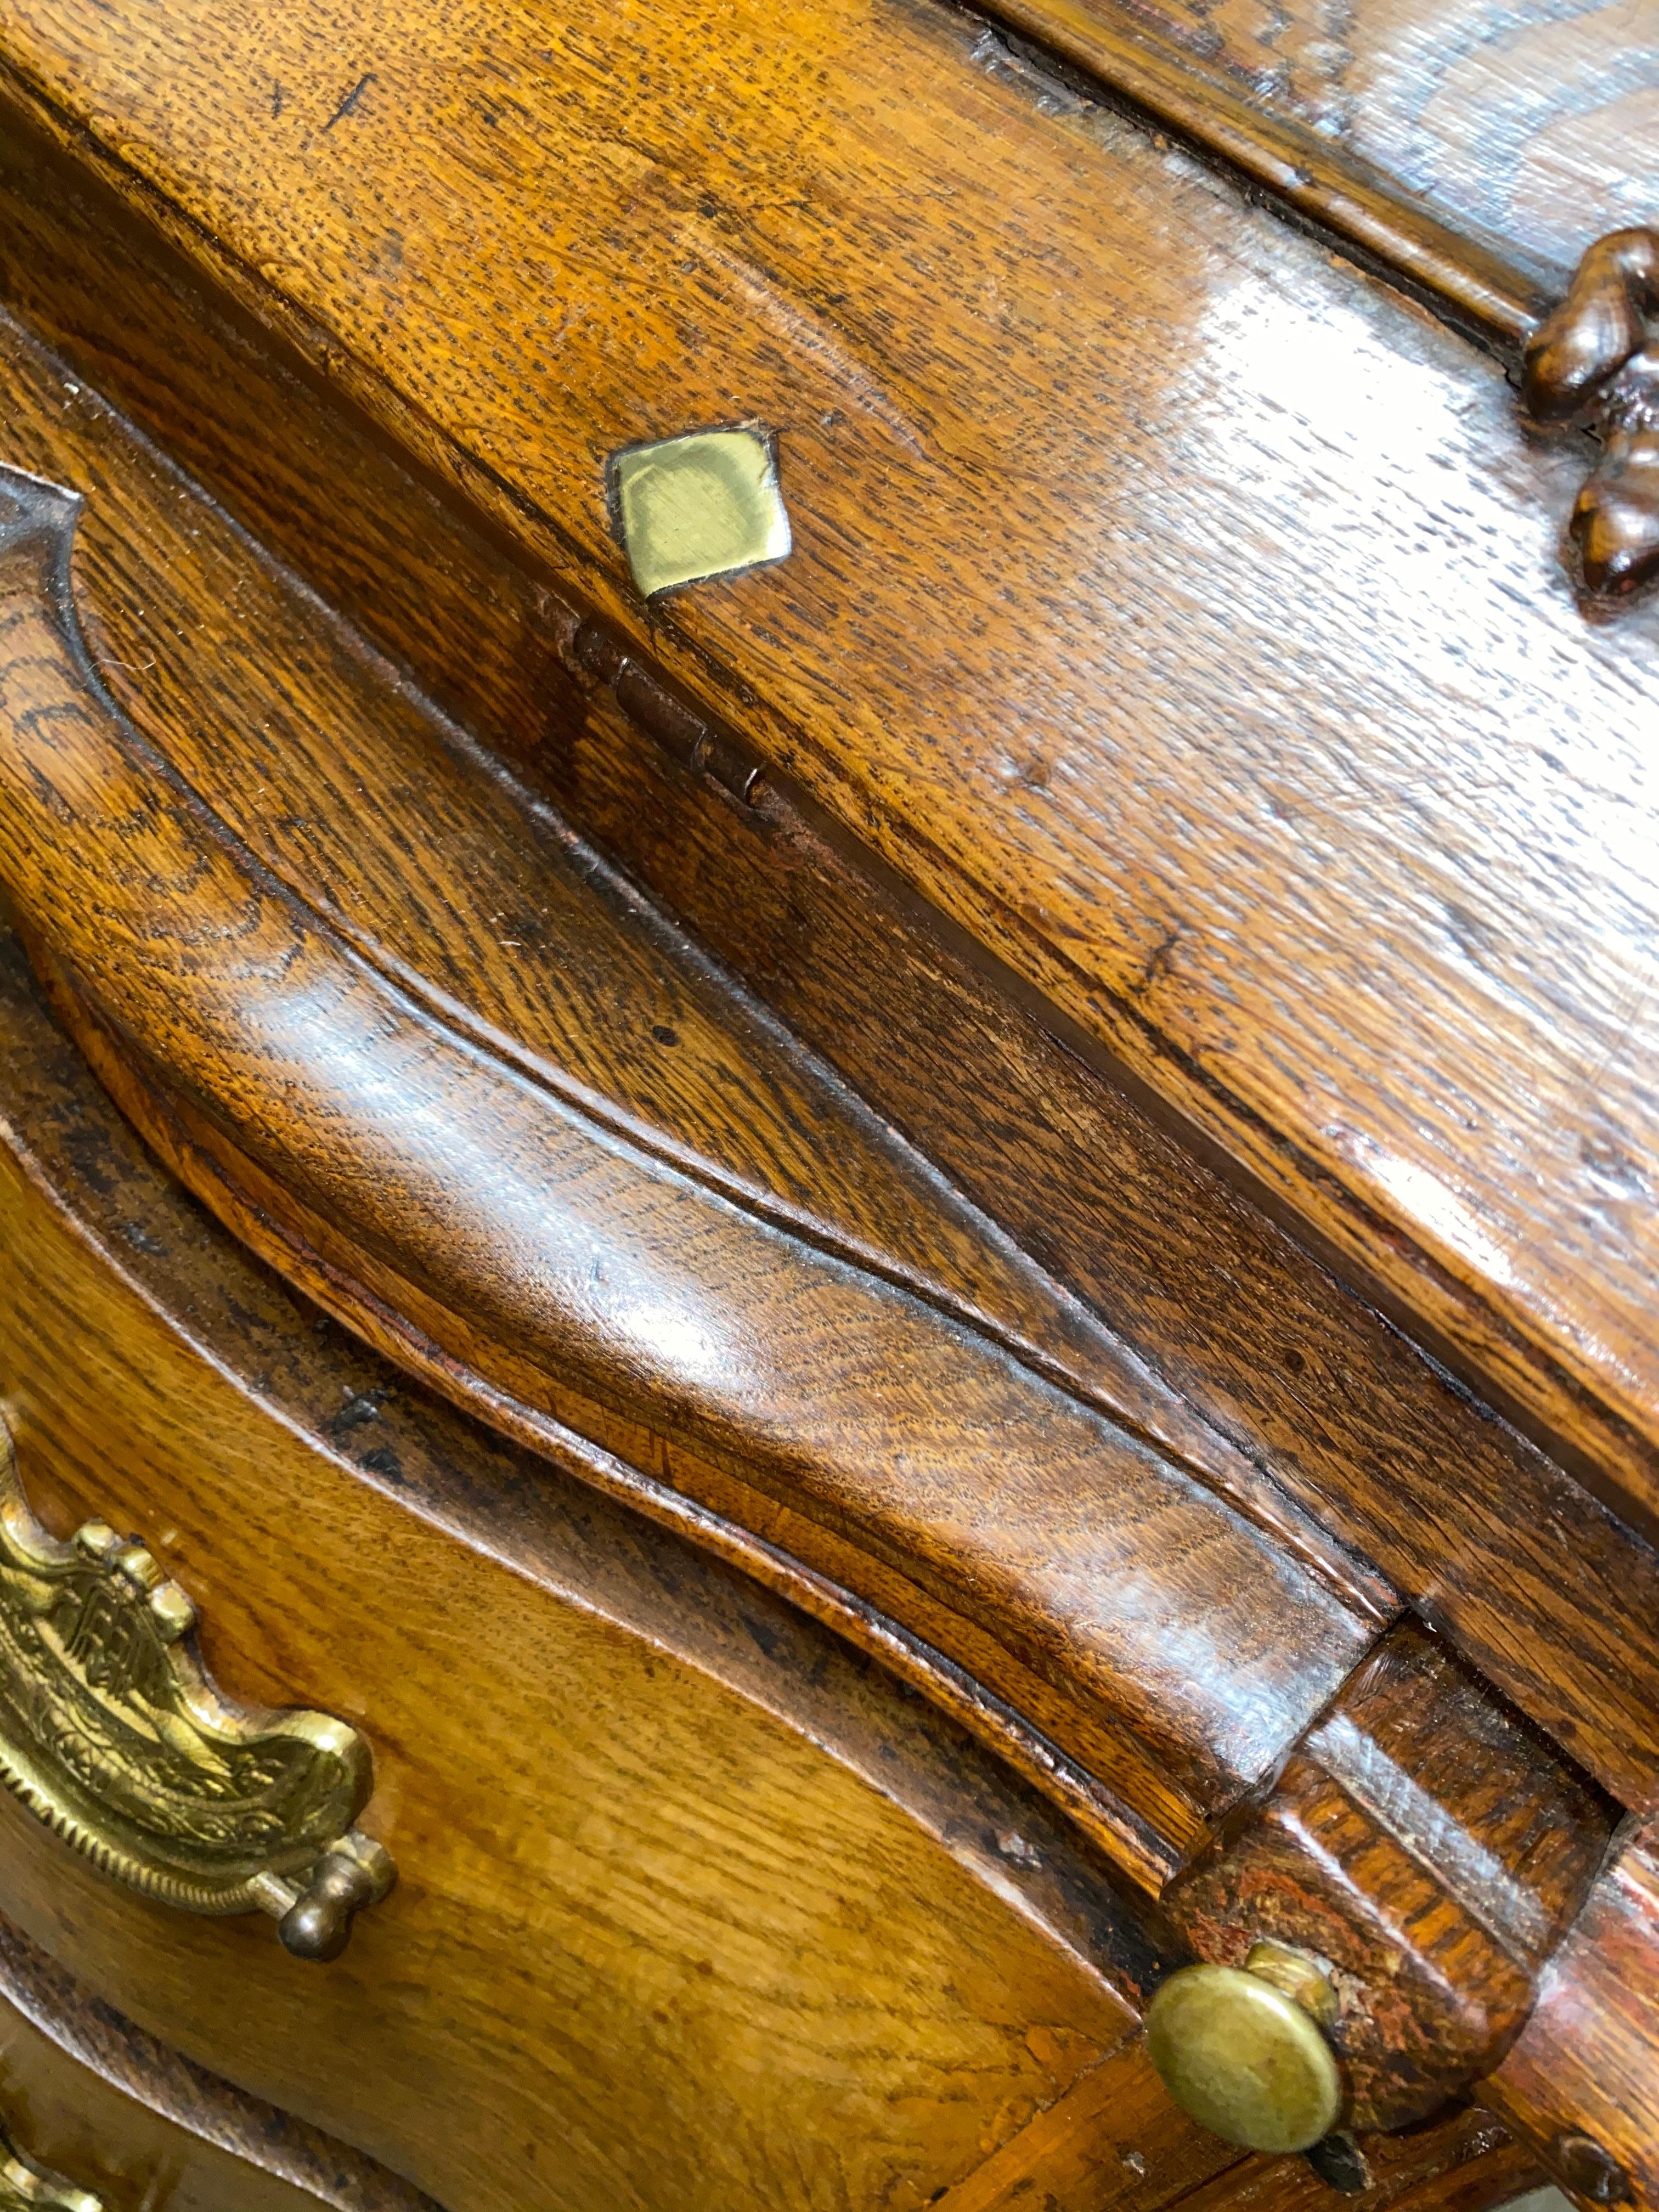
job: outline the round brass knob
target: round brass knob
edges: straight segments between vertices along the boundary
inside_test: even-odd
[[[1246,1971],[1206,1964],[1179,1970],[1161,1985],[1148,2008],[1146,2022],[1149,2057],[1171,2096],[1190,2117],[1232,2143],[1261,2152],[1286,2153],[1305,2150],[1333,2131],[1342,2111],[1343,2085],[1336,2059],[1314,2014],[1334,2015],[1334,2000],[1328,1984],[1313,1966],[1273,1944],[1254,1948]]]

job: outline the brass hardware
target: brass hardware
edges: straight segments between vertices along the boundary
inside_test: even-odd
[[[1242,1970],[1203,1963],[1179,1971],[1161,1984],[1146,2014],[1148,2054],[1170,2095],[1190,2117],[1228,2141],[1260,2152],[1286,2153],[1307,2150],[1333,2132],[1342,2109],[1344,2084],[1323,2029],[1336,2019],[1337,2002],[1330,1983],[1314,1961],[1281,1944],[1257,1943]]]
[[[284,1946],[301,1958],[331,1959],[343,1948],[352,1913],[386,1895],[396,1876],[389,1854],[351,1826],[373,1787],[368,1746],[347,1723],[314,1711],[243,1709],[223,1698],[204,1670],[194,1646],[195,1607],[143,1547],[99,1521],[87,1522],[67,1545],[51,1538],[33,1518],[21,1489],[9,1430],[0,1419],[0,1779],[37,1817],[108,1875],[149,1897],[193,1912],[228,1916],[261,1908],[276,1917]]]
[[[1336,1993],[1327,1974],[1309,1954],[1269,1939],[1255,1942],[1246,1958],[1243,1970],[1271,1984],[1326,2030],[1334,2026],[1340,2010]]]
[[[636,586],[646,598],[684,584],[714,579],[782,559],[791,550],[791,529],[780,488],[772,440],[750,428],[707,430],[629,449],[612,458],[611,480],[621,533]]]
[[[102,2200],[76,2187],[59,2176],[23,2158],[3,2131],[0,2131],[0,2212],[103,2212]]]

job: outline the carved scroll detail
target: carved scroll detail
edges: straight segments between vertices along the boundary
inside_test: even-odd
[[[1587,250],[1562,305],[1540,325],[1526,349],[1522,393],[1527,411],[1540,424],[1589,427],[1602,440],[1602,454],[1578,495],[1569,526],[1571,559],[1584,591],[1598,599],[1626,600],[1659,578],[1659,230],[1638,227],[1609,234]]]
[[[194,1912],[224,1916],[263,1908],[278,1917],[283,1942],[300,1955],[330,1958],[343,1948],[350,1912],[386,1893],[393,1879],[390,1856],[350,1826],[372,1788],[368,1747],[348,1724],[315,1711],[244,1709],[222,1698],[194,1649],[195,1608],[143,1546],[99,1521],[87,1522],[67,1545],[50,1537],[33,1519],[21,1490],[9,1435],[0,1421],[0,1780],[42,1821],[112,1877],[156,1900]]]

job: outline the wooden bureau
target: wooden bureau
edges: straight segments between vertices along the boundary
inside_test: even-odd
[[[0,2207],[485,2212],[1164,2212],[1357,2205],[1482,2212],[1550,2179],[1583,2205],[1659,2206],[1659,1104],[1650,1084],[1659,614],[1659,76],[1626,10],[1392,0],[1260,11],[1083,0],[419,9],[391,0],[5,0],[0,26]]]

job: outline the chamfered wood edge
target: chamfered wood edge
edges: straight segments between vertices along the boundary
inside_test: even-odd
[[[1421,1344],[1463,1388],[1473,1389],[1650,1542],[1659,1540],[1659,1520],[1650,1502],[1659,1449],[1534,1336],[1525,1335],[1390,1223],[1382,1221],[1325,1166],[1182,1055],[1128,1005],[1101,1000],[1104,1034],[1084,1027],[995,953],[975,945],[975,957],[1073,1048],[1298,1239],[1320,1261]],[[292,355],[294,365],[359,416],[366,431],[445,499],[460,498],[485,538],[515,560],[554,553],[560,593],[572,591],[580,560],[558,523],[496,471],[458,446],[263,276],[242,264],[127,161],[105,146],[8,58],[0,57],[0,89],[58,150],[121,200],[239,314]],[[698,676],[719,715],[735,687],[729,672],[699,661]],[[1531,306],[1504,343],[1513,351],[1533,323]],[[1304,1194],[1330,1209],[1322,1225]],[[1154,1079],[1153,1066],[1170,1069],[1169,1086]],[[936,921],[963,927],[927,902]],[[924,872],[940,855],[918,852]]]
[[[1472,340],[1510,362],[1553,302],[1544,280],[1528,275],[1479,236],[1441,222],[1385,174],[1314,132],[1265,112],[1179,52],[1117,17],[1106,0],[963,0],[961,12],[1006,33],[1011,52],[1032,67],[1049,70],[1133,118],[1167,131],[1244,184],[1250,191],[1362,267],[1405,291]]]
[[[0,1152],[61,1226],[135,1303],[246,1401],[251,1422],[275,1422],[347,1475],[565,1603],[607,1621],[765,1711],[893,1803],[1052,1944],[1104,1980],[1133,2013],[1181,1950],[1155,1906],[1125,1876],[1121,1852],[1100,1850],[1088,1814],[1066,1798],[1070,1763],[1044,1743],[1016,1713],[1000,1734],[998,1703],[947,1660],[791,1558],[550,1421],[531,1437],[533,1450],[473,1424],[314,1307],[165,1170],[58,1021],[0,893],[0,1036],[22,1044],[27,1081],[13,1065],[0,1079]],[[259,1324],[289,1334],[305,1362],[272,1364]],[[374,1443],[354,1457],[349,1440],[362,1433]]]
[[[116,2091],[190,2134],[276,2178],[336,2212],[441,2212],[432,2199],[366,2154],[205,2071],[81,1988],[65,1971],[9,1922],[0,1918],[0,2002],[10,2006],[56,2047]]]
[[[1102,1031],[1085,1028],[994,952],[978,948],[978,958],[1073,1048],[1303,1243],[1315,1257],[1419,1341],[1462,1388],[1473,1389],[1650,1543],[1659,1541],[1659,1448],[1567,1366],[1541,1339],[1522,1331],[1298,1145],[1177,1050],[1131,1006],[1080,981],[1102,1012]],[[123,156],[104,145],[9,58],[0,55],[0,99],[9,95],[58,149],[125,202],[239,313],[293,355],[295,364],[360,416],[365,429],[447,500],[459,496],[487,538],[515,559],[553,553],[561,594],[575,590],[581,559],[557,521],[492,466],[459,446],[258,272],[246,267]],[[725,670],[688,646],[718,719],[734,694],[764,718],[770,711]],[[1529,288],[1526,313],[1505,320],[1503,349],[1514,354],[1548,302]],[[955,863],[919,843],[913,827],[898,825],[922,872]],[[1178,80],[1193,74],[1185,61],[1170,61]],[[1322,1224],[1304,1196],[1329,1212]],[[1064,954],[1048,947],[1044,957],[1065,965]],[[1167,1087],[1151,1071],[1170,1070]]]

